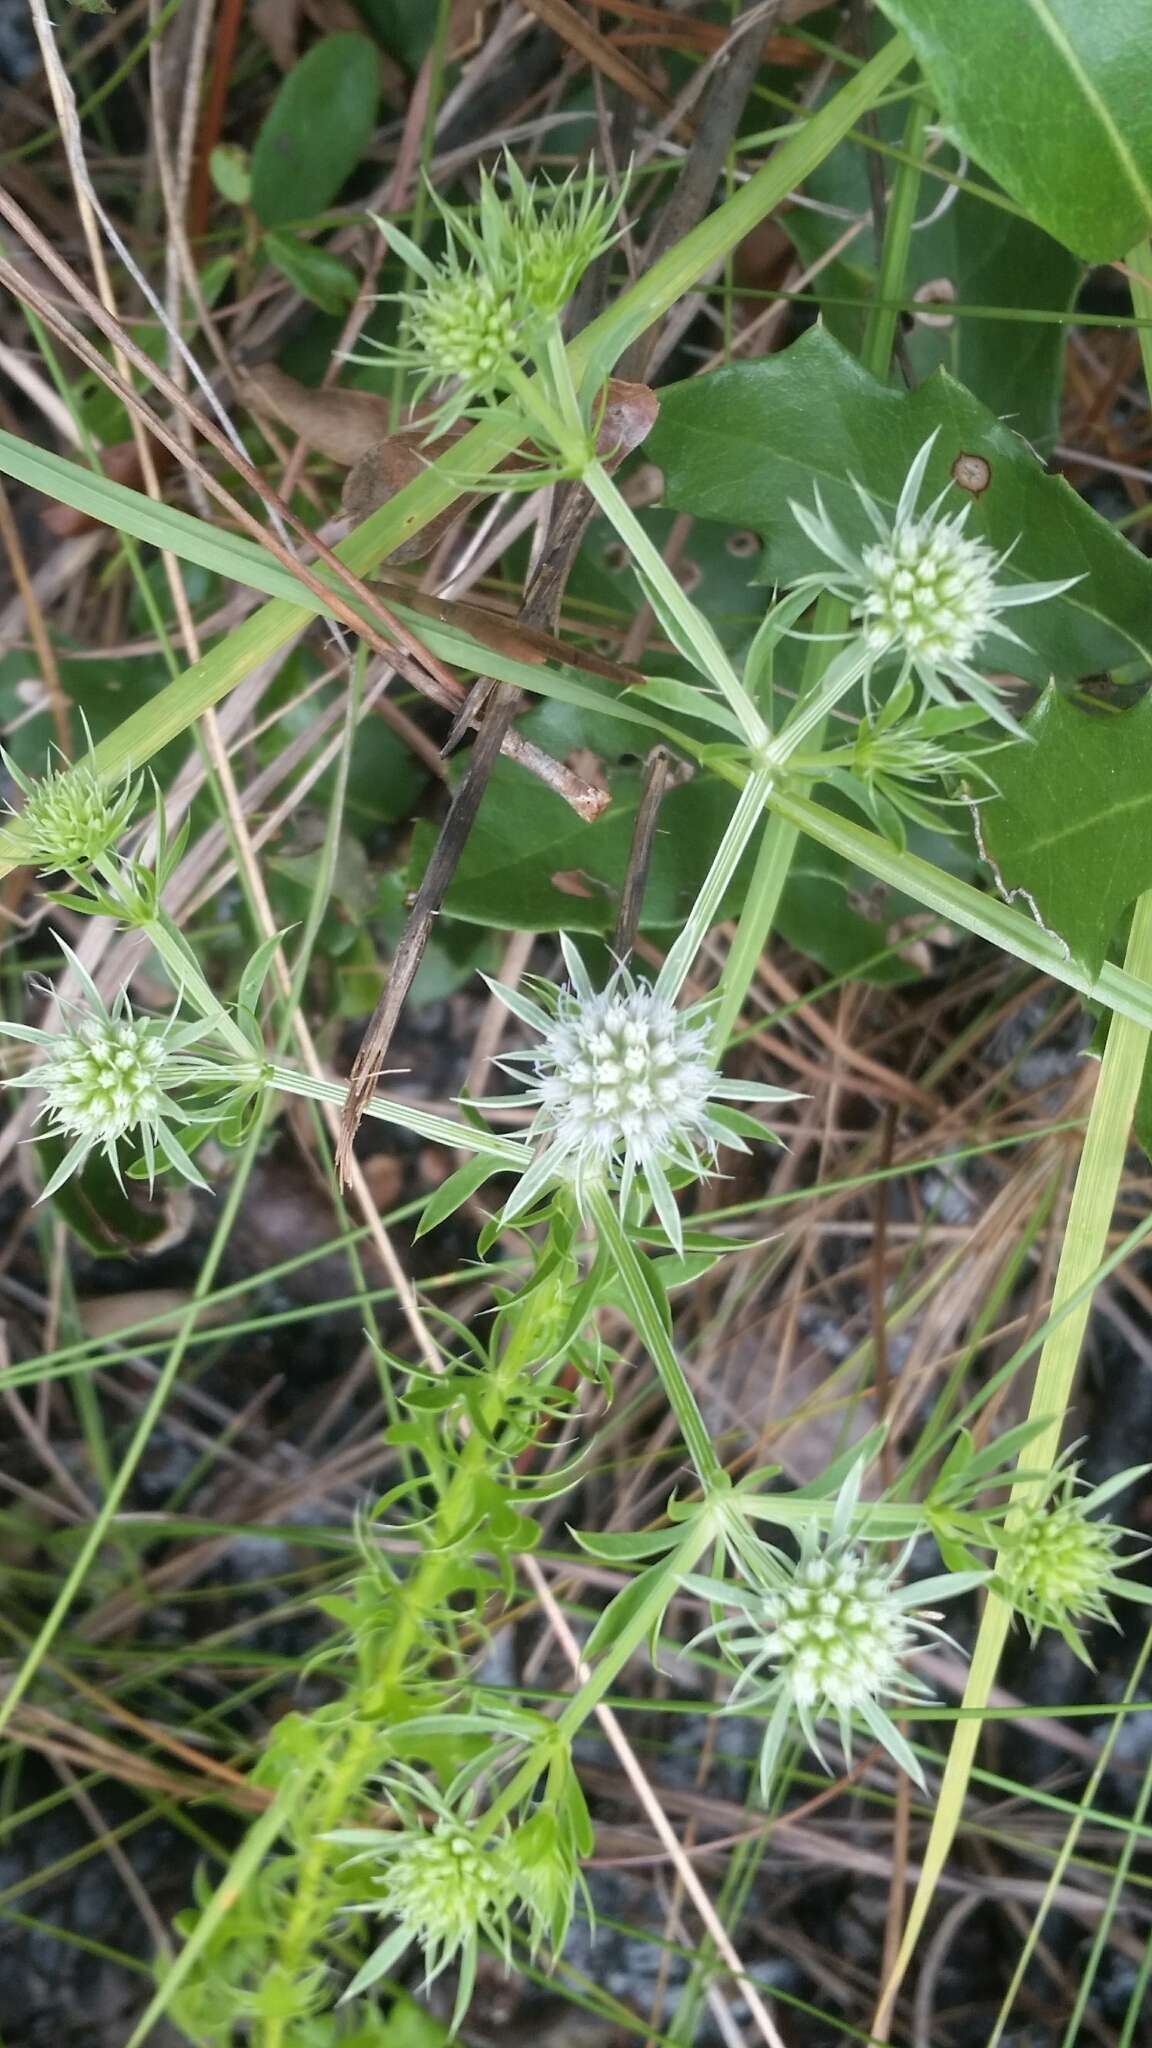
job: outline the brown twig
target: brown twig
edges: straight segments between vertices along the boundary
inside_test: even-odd
[[[187,229],[189,238],[194,241],[204,234],[207,224],[211,193],[211,153],[219,137],[226,105],[236,42],[245,0],[220,0],[220,4],[211,74],[198,137],[196,158],[188,204]]]
[[[761,30],[778,10],[779,0],[751,0],[730,30],[725,43],[710,61],[711,73],[702,96],[695,134],[677,182],[646,246],[643,260],[646,268],[705,218],[763,56]],[[659,341],[659,329],[640,336],[620,364],[619,375],[644,379]]]
[[[337,1172],[345,1179],[352,1167],[354,1137],[383,1065],[401,1011],[426,948],[430,933],[475,820],[496,759],[504,746],[523,701],[522,691],[499,683],[491,689],[463,777],[451,801],[434,848],[418,888],[384,988],[367,1027],[350,1074],[336,1154]],[[567,572],[583,537],[584,523],[580,503],[584,493],[574,493],[575,510],[567,516],[565,549],[549,551],[547,576],[533,580],[518,617],[521,624],[546,630],[555,625]]]
[[[641,69],[598,30],[566,0],[525,0],[525,4],[566,43],[639,103],[660,115],[667,111],[667,101],[648,80]]]
[[[672,757],[664,747],[658,746],[651,751],[645,766],[644,782],[635,821],[613,939],[613,950],[622,961],[631,953],[640,924],[640,916],[660,810],[666,789]]]

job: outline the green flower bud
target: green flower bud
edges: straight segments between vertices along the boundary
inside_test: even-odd
[[[591,174],[558,187],[526,181],[511,159],[506,157],[500,191],[492,177],[482,174],[478,208],[470,215],[446,205],[434,191],[430,194],[445,231],[444,254],[435,262],[391,221],[379,221],[392,251],[416,278],[415,286],[396,295],[401,310],[397,344],[372,344],[373,357],[351,355],[352,362],[384,359],[415,374],[414,397],[445,391],[433,417],[442,429],[513,392],[524,398],[524,371],[534,370],[543,383],[538,402],[526,415],[526,433],[545,455],[570,466],[585,423],[559,416],[570,393],[552,388],[548,351],[557,338],[557,320],[590,264],[615,241],[619,199],[598,188]]]
[[[1047,1494],[1012,1510],[1002,1535],[997,1568],[999,1589],[1025,1622],[1033,1639],[1047,1626],[1060,1632],[1082,1661],[1089,1662],[1076,1625],[1103,1621],[1115,1627],[1109,1599],[1130,1589],[1134,1598],[1140,1589],[1127,1588],[1120,1572],[1137,1559],[1117,1560],[1116,1549],[1127,1531],[1095,1513],[1103,1500],[1136,1475],[1131,1472],[1088,1492],[1081,1486],[1076,1465],[1064,1465]]]
[[[29,778],[5,752],[2,761],[25,798],[19,810],[9,810],[10,823],[5,826],[7,846],[19,861],[46,873],[58,869],[83,872],[109,852],[130,821],[139,795],[139,781],[128,785],[114,795],[108,792],[89,761],[54,771],[49,763],[45,776],[38,781]]]
[[[572,1918],[578,1886],[584,1886],[574,1857],[563,1841],[554,1813],[541,1811],[516,1828],[503,1847],[503,1864],[512,1890],[524,1916],[530,1951],[534,1956],[540,1946],[547,1943],[555,1953],[561,1949]]]
[[[428,378],[438,383],[458,380],[477,395],[498,386],[516,351],[516,319],[511,300],[489,277],[477,274],[447,272],[423,292],[410,294],[405,300],[402,328],[403,342],[414,363],[423,364]]]
[[[527,182],[509,156],[504,167],[511,190],[510,201],[501,203],[489,181],[482,204],[503,205],[503,237],[507,261],[516,273],[519,299],[543,320],[561,313],[589,266],[616,241],[619,231],[615,226],[624,194],[614,197],[598,183],[591,171],[580,181],[574,175],[558,187]]]
[[[441,1819],[431,1832],[399,1834],[382,1873],[383,1908],[397,1919],[423,1952],[428,1979],[437,1975],[478,1932],[506,1914],[512,1885],[502,1856],[488,1848],[475,1830],[454,1819]]]

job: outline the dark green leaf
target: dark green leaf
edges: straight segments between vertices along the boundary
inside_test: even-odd
[[[680,1538],[680,1532],[673,1528],[652,1531],[623,1533],[571,1531],[576,1541],[585,1552],[603,1562],[615,1565],[634,1562],[644,1558],[663,1555],[675,1547]]]
[[[968,531],[1001,549],[1013,547],[1007,580],[1084,579],[1061,597],[1013,614],[1013,625],[1034,652],[1014,651],[1012,669],[1037,683],[1100,672],[1133,658],[1152,660],[1152,565],[1083,502],[1062,479],[1048,476],[1024,442],[943,370],[907,394],[880,385],[824,331],[814,328],[784,353],[756,364],[732,366],[662,392],[661,415],[647,447],[665,474],[665,499],[677,509],[759,531],[767,541],[763,573],[781,583],[824,565],[789,511],[789,496],[809,504],[816,484],[836,527],[857,547],[874,537],[851,483],[854,476],[888,512],[893,510],[908,466],[925,438],[940,428],[924,485],[924,503],[947,484],[960,454],[981,456],[989,466],[988,486],[972,499]]]
[[[995,778],[999,794],[981,806],[982,836],[1005,891],[1016,891],[1043,924],[1061,937],[1073,958],[1095,973],[1103,962],[1122,910],[1152,883],[1152,697],[1126,712],[1087,712],[1050,690],[1025,722],[1031,741],[1006,747],[995,756]]]
[[[784,938],[834,976],[862,980],[878,985],[891,985],[916,980],[920,971],[899,952],[899,941],[890,935],[889,924],[908,907],[891,905],[888,891],[860,888],[854,902],[848,893],[854,876],[848,864],[814,842],[804,840],[799,844],[779,907],[776,925]]]
[[[1063,313],[1075,295],[1083,267],[1065,247],[1014,211],[981,197],[979,189],[951,189],[927,170],[922,178],[918,222],[910,238],[904,288],[909,297],[925,293],[924,315],[913,313],[903,346],[918,382],[943,365],[997,415],[1043,450],[1055,442],[1065,337],[1060,319],[997,318],[978,311],[949,313],[949,306]],[[877,248],[874,234],[867,226],[838,258],[823,260],[844,231],[842,213],[870,217],[868,150],[862,141],[849,137],[813,172],[804,189],[830,211],[794,207],[782,220],[804,263],[824,262],[811,288],[826,307],[823,315],[829,333],[858,354],[869,302],[877,287]],[[878,111],[881,139],[899,147],[905,116],[902,104]],[[955,151],[933,158],[945,170],[953,167]],[[965,184],[979,188],[983,181],[971,168]]]
[[[1063,313],[1073,302],[1082,276],[1081,264],[1060,243],[1027,220],[961,190],[932,228],[912,237],[913,265],[908,281],[915,288],[947,279],[959,305]],[[1004,422],[1043,452],[1057,440],[1066,330],[1059,320],[1034,321],[957,313],[948,328],[915,323],[905,340],[915,374],[922,379],[938,366],[945,367]],[[948,316],[946,303],[931,308],[936,317]]]
[[[604,1654],[615,1640],[644,1608],[667,1573],[667,1565],[663,1559],[641,1572],[617,1594],[599,1617],[585,1645],[585,1655],[590,1661]],[[670,1595],[674,1584],[669,1577],[668,1588]]]
[[[350,305],[358,290],[358,280],[355,271],[325,249],[281,229],[267,232],[263,239],[264,251],[269,260],[289,281],[301,295],[329,314],[340,314]]]
[[[437,26],[437,8],[426,0],[356,0],[358,11],[378,37],[383,47],[412,73],[416,72],[430,48]]]
[[[356,32],[329,35],[314,45],[287,74],[256,137],[251,160],[251,203],[264,226],[309,219],[330,205],[363,155],[375,127],[380,81],[376,46]]]
[[[421,1237],[438,1227],[445,1221],[489,1180],[497,1169],[493,1161],[481,1155],[467,1162],[450,1175],[431,1195],[421,1214],[415,1235]]]
[[[950,129],[959,141],[1040,224],[1087,261],[1104,262],[1125,254],[1152,226],[1152,37],[1146,0],[880,0],[886,15],[908,35]]]
[[[127,1253],[139,1252],[162,1237],[172,1226],[171,1208],[162,1191],[150,1199],[143,1189],[134,1193],[118,1182],[109,1161],[96,1152],[90,1154],[81,1169],[69,1177],[52,1196],[52,1210],[94,1255],[122,1257]],[[46,1181],[58,1169],[67,1148],[61,1140],[41,1134],[36,1143]]]
[[[257,1017],[260,996],[276,953],[286,934],[284,929],[272,934],[259,945],[244,967],[237,993],[237,1010]]]

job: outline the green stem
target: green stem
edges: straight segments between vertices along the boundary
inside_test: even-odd
[[[796,823],[778,815],[767,821],[749,892],[725,967],[716,1023],[716,1044],[722,1048],[734,1029],[772,929],[798,841]],[[928,109],[917,97],[909,108],[906,141],[908,160],[900,164],[893,183],[875,293],[861,350],[862,366],[876,377],[887,377],[897,314],[887,302],[900,299],[920,181],[920,150]],[[787,728],[788,752],[821,721],[849,684],[836,681],[838,657],[829,664],[824,636],[842,634],[849,620],[844,601],[828,596],[819,601],[812,626],[815,637],[808,651],[796,710]]]
[[[921,177],[920,164],[926,130],[931,110],[928,99],[916,93],[909,102],[901,161],[894,178],[879,265],[876,290],[870,306],[860,357],[865,367],[880,379],[888,376],[904,287],[904,279]]]
[[[782,729],[765,750],[762,758],[766,766],[779,771],[812,731],[823,726],[828,715],[853,686],[872,666],[873,658],[869,650],[858,642],[847,646],[820,674],[814,686],[801,692],[793,711]],[[817,640],[821,664],[825,657],[825,647]]]
[[[694,903],[685,926],[669,950],[655,984],[656,991],[674,1002],[690,970],[700,945],[714,925],[727,890],[753,836],[772,785],[772,771],[760,767],[748,777],[708,873]]]
[[[717,1051],[722,1052],[735,1028],[775,922],[800,835],[795,824],[776,816],[767,818],[750,885],[724,967],[714,1028]],[[814,638],[807,650],[795,717],[800,720],[810,698],[814,703],[822,694],[822,678],[836,673],[837,662],[828,665],[826,636],[842,631],[847,621],[847,608],[841,599],[824,596],[817,605],[813,625]],[[778,748],[795,728],[787,724],[775,744]],[[775,812],[777,792],[772,788],[767,801]],[[809,729],[805,723],[799,737]]]
[[[615,1260],[618,1278],[627,1296],[632,1321],[653,1362],[706,1496],[728,1493],[730,1483],[669,1336],[664,1318],[643,1260],[631,1242],[608,1192],[600,1189],[589,1197],[589,1209],[598,1233]]]
[[[1149,1030],[1121,1015],[1112,1017],[1068,1216],[1050,1311],[1054,1317],[1075,1296],[1075,1306],[1061,1316],[1042,1348],[1029,1408],[1029,1420],[1043,1420],[1047,1427],[1021,1452],[1020,1467],[1036,1473],[1054,1465],[1093,1296],[1093,1284],[1103,1263],[1149,1043]],[[920,1876],[897,1959],[874,2024],[874,2033],[884,2039],[894,2001],[914,1952],[960,1822],[982,1725],[1013,1610],[994,1593],[988,1595],[962,1703],[963,1718],[957,1721]],[[1144,981],[1152,979],[1152,895],[1149,891],[1136,904],[1125,959],[1126,970]],[[1036,1479],[1015,1483],[1014,1502],[1046,1484]]]
[[[628,1660],[652,1632],[685,1574],[690,1573],[720,1532],[714,1518],[705,1507],[690,1521],[686,1534],[652,1578],[647,1595],[626,1622],[558,1719],[547,1747],[569,1746],[582,1726],[600,1704]],[[546,1764],[539,1750],[534,1750],[485,1811],[484,1820],[493,1830],[533,1791]]]
[[[878,834],[794,792],[772,791],[768,804],[778,818],[884,882],[916,898],[925,907],[1091,999],[1147,1028],[1152,1022],[1152,989],[1125,968],[1106,962],[1095,976],[1074,959],[1059,936],[989,893],[950,875],[947,871],[909,851],[901,852]]]
[[[458,1562],[455,1544],[462,1524],[467,1527],[471,1500],[491,1457],[490,1439],[520,1381],[547,1349],[577,1279],[574,1268],[562,1265],[523,1297],[512,1331],[487,1384],[480,1409],[482,1427],[468,1436],[452,1477],[437,1506],[426,1550],[403,1594],[382,1663],[363,1694],[342,1755],[332,1768],[323,1800],[315,1816],[309,1816],[310,1841],[303,1857],[295,1895],[279,1951],[279,1964],[289,1982],[304,1968],[328,1918],[323,1884],[334,1849],[324,1835],[342,1819],[372,1767],[409,1658],[425,1634]],[[285,2020],[274,2015],[264,2023],[264,2048],[283,2048]]]
[[[799,829],[776,815],[766,821],[750,883],[731,947],[725,960],[713,1030],[716,1052],[719,1057],[733,1035],[748,992],[756,976],[767,939],[773,927],[799,839]]]
[[[577,475],[581,473],[587,452],[587,441],[580,421],[572,429],[548,399],[542,377],[530,378],[515,364],[509,363],[502,373],[509,390],[522,405],[527,416],[541,428],[543,441],[548,450],[555,453],[564,467]]]
[[[254,1047],[234,1018],[219,1000],[183,940],[162,915],[137,922],[134,927],[143,934],[161,959],[177,992],[187,998],[232,1050],[240,1054],[246,1067],[254,1065]]]
[[[601,463],[594,459],[583,471],[581,481],[621,538],[651,589],[683,637],[698,666],[721,693],[738,720],[750,747],[759,751],[769,740],[768,729],[709,624],[687,597],[659,551]]]
[[[410,1104],[392,1101],[382,1096],[371,1096],[363,1107],[363,1115],[405,1129],[451,1148],[484,1155],[507,1169],[523,1172],[532,1161],[532,1149],[517,1140],[504,1138],[478,1124],[474,1125],[427,1113]],[[279,1063],[271,1063],[262,1070],[262,1079],[268,1087],[309,1100],[331,1103],[342,1108],[347,1100],[347,1084],[314,1077]],[[245,1049],[247,1065],[254,1066],[253,1047],[246,1043]]]

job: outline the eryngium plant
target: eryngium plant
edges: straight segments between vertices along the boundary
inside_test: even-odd
[[[1116,1627],[1110,1601],[1117,1596],[1139,1601],[1152,1598],[1150,1590],[1120,1575],[1149,1553],[1143,1550],[1120,1560],[1115,1552],[1127,1532],[1099,1514],[1106,1501],[1141,1476],[1143,1468],[1134,1468],[1090,1489],[1079,1479],[1079,1466],[1063,1458],[1045,1492],[1012,1508],[1004,1527],[997,1562],[997,1586],[1024,1621],[1034,1641],[1045,1627],[1056,1629],[1083,1664],[1092,1665],[1081,1634],[1081,1626],[1102,1623]]]
[[[189,1055],[188,1048],[205,1035],[204,1023],[136,1016],[122,987],[108,1007],[86,970],[67,943],[58,941],[82,987],[80,1003],[62,1001],[63,1023],[54,1032],[0,1020],[0,1033],[39,1048],[42,1058],[25,1072],[9,1077],[9,1085],[37,1089],[43,1098],[36,1115],[48,1135],[64,1142],[68,1148],[39,1197],[47,1199],[94,1153],[103,1154],[120,1180],[123,1150],[141,1156],[150,1184],[160,1163],[165,1163],[194,1185],[206,1185],[174,1130],[194,1125],[199,1118],[177,1098],[191,1088],[223,1078],[217,1066]]]
[[[555,324],[588,266],[615,242],[620,204],[590,173],[557,186],[526,180],[508,156],[501,170],[508,189],[503,193],[488,172],[481,172],[479,204],[473,219],[429,190],[444,233],[443,253],[436,261],[391,222],[377,221],[390,247],[416,277],[415,287],[390,296],[399,308],[399,335],[396,344],[374,344],[376,356],[350,360],[385,360],[414,373],[413,402],[431,391],[442,395],[430,422],[441,430],[519,385],[525,365],[540,371]]]
[[[670,1175],[697,1179],[714,1167],[720,1146],[748,1151],[737,1121],[724,1104],[794,1100],[790,1092],[759,1083],[726,1080],[716,1068],[711,1048],[711,1003],[678,1009],[667,996],[619,964],[603,988],[595,989],[575,945],[561,938],[570,985],[562,990],[541,980],[531,984],[536,999],[495,982],[490,984],[516,1016],[539,1035],[540,1043],[499,1063],[518,1077],[526,1065],[531,1079],[520,1099],[537,1107],[529,1135],[537,1154],[504,1207],[506,1221],[524,1212],[546,1186],[560,1180],[571,1186],[582,1208],[592,1187],[614,1186],[625,1206],[638,1182],[644,1187],[672,1244],[682,1246],[682,1229]],[[507,1108],[507,1098],[481,1106]],[[768,1140],[772,1134],[755,1126],[755,1134]]]
[[[520,1921],[528,1953],[534,1957],[542,1943],[563,1940],[581,1879],[557,1814],[541,1810],[517,1826],[505,1815],[490,1823],[479,1805],[472,1770],[466,1768],[443,1792],[433,1779],[407,1765],[395,1764],[379,1780],[379,1791],[395,1818],[394,1827],[337,1829],[327,1839],[354,1850],[351,1863],[367,1870],[373,1896],[350,1910],[386,1918],[396,1923],[351,1982],[344,1997],[353,1998],[390,1972],[413,1944],[421,1951],[426,1987],[452,1965],[459,1973],[453,2027],[458,2025],[470,2002],[481,1943],[489,1945],[511,1969],[514,1925]]]
[[[909,469],[891,520],[854,478],[854,486],[877,538],[859,550],[841,535],[814,488],[814,509],[790,501],[791,511],[809,540],[827,557],[830,566],[800,580],[796,587],[824,588],[847,601],[872,669],[894,656],[901,662],[901,675],[915,674],[927,695],[945,706],[955,703],[957,689],[1018,738],[1023,732],[1004,704],[998,687],[975,666],[991,640],[1022,648],[1027,644],[1004,622],[1003,613],[1057,597],[1079,579],[1074,577],[1052,582],[1010,583],[1001,576],[1012,549],[1000,553],[965,532],[972,500],[955,513],[941,514],[951,483],[920,513],[916,507],[938,429],[921,446]]]
[[[111,851],[133,816],[140,792],[140,781],[125,783],[117,793],[108,790],[89,759],[55,769],[49,758],[43,778],[31,779],[7,753],[0,749],[0,759],[25,800],[17,810],[5,806],[4,839],[9,856],[45,874],[59,869],[82,875]]]
[[[902,1578],[917,1538],[907,1541],[897,1558],[886,1557],[867,1535],[867,1511],[856,1508],[862,1470],[856,1465],[838,1494],[826,1534],[812,1517],[803,1528],[799,1557],[793,1561],[767,1546],[740,1552],[750,1583],[740,1584],[692,1576],[689,1584],[710,1601],[736,1610],[709,1631],[738,1672],[727,1711],[768,1711],[758,1770],[763,1794],[768,1797],[782,1748],[794,1722],[823,1766],[830,1770],[816,1730],[822,1719],[835,1721],[846,1760],[851,1761],[854,1729],[862,1726],[920,1786],[925,1782],[919,1762],[888,1710],[910,1709],[933,1697],[931,1687],[907,1665],[909,1658],[948,1638],[941,1632],[935,1602],[954,1597],[985,1581],[985,1572],[948,1573],[905,1584]]]

